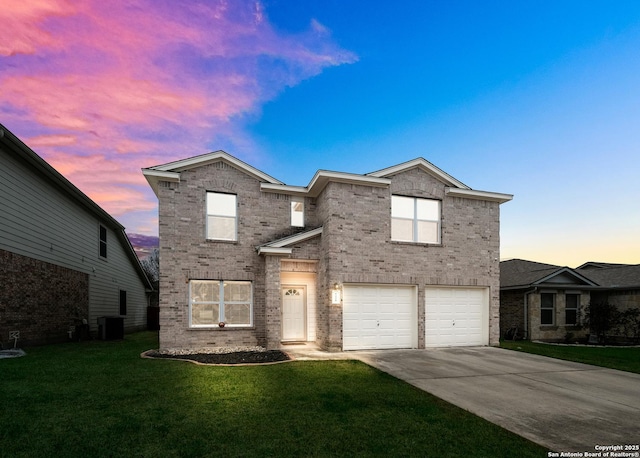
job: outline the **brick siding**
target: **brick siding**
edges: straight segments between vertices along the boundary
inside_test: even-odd
[[[323,226],[323,235],[294,245],[291,258],[317,261],[316,335],[318,344],[329,350],[342,350],[342,307],[331,304],[331,290],[335,283],[378,283],[418,285],[419,335],[418,346],[424,348],[424,288],[430,285],[475,286],[488,288],[490,297],[489,320],[490,344],[497,345],[499,337],[499,265],[499,203],[445,196],[445,185],[421,170],[412,169],[392,177],[391,187],[377,187],[335,182],[328,183],[318,197],[305,199],[305,217],[306,229]],[[305,229],[290,227],[290,196],[262,191],[258,180],[222,161],[182,171],[179,183],[161,183],[158,189],[160,232],[160,348],[172,348],[234,345],[255,345],[278,346],[280,335],[280,287],[281,257],[259,256],[255,247]],[[188,328],[188,284],[191,279],[248,280],[253,282],[254,325],[250,328],[192,329]],[[391,242],[391,193],[442,200],[442,244],[434,245]],[[234,193],[238,196],[238,240],[234,242],[207,241],[205,235],[205,200],[207,191]]]
[[[43,344],[68,340],[68,331],[70,327],[80,324],[82,319],[88,317],[89,278],[87,274],[6,251],[0,249],[0,341],[6,346],[13,345],[13,341],[9,342],[9,332],[20,331],[19,345]]]

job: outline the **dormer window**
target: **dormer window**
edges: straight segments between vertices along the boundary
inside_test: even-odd
[[[304,198],[295,198],[295,197],[291,199],[291,226],[296,227],[304,227]]]

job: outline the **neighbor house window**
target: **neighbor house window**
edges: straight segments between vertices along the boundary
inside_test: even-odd
[[[565,299],[565,325],[576,325],[577,323],[578,312],[580,299],[580,294],[566,294]]]
[[[541,293],[541,307],[540,305],[541,313],[541,325],[554,325],[554,317],[555,293]]]
[[[119,303],[119,314],[122,315],[127,315],[127,295],[125,290],[120,290],[119,295],[120,296]]]
[[[248,281],[193,280],[191,280],[189,290],[189,314],[191,327],[217,327],[222,321],[227,326],[252,326],[252,283]]]
[[[100,225],[99,228],[99,253],[100,257],[106,258],[107,256],[107,230],[104,226]]]
[[[304,227],[304,200],[301,198],[292,198],[291,203],[291,226],[298,227]]]
[[[232,194],[219,193],[213,192],[207,192],[206,201],[206,206],[207,216],[206,227],[207,239],[218,240],[237,241],[237,196]]]
[[[441,202],[437,200],[398,196],[393,195],[391,203],[392,207],[391,236],[392,240],[401,241],[427,243],[440,243],[441,221]]]

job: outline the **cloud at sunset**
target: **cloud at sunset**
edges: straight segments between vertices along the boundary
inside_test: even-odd
[[[221,1],[184,2],[149,0],[135,0],[126,2],[40,0],[28,2],[10,2],[0,10],[0,114],[3,123],[77,186],[116,217],[129,212],[151,212],[156,205],[139,168],[206,152],[216,145],[218,138],[230,139],[241,148],[252,143],[242,132],[247,118],[259,114],[261,106],[287,88],[318,74],[328,67],[354,62],[357,57],[334,43],[327,28],[314,19],[302,33],[286,34],[275,29],[261,3],[245,1]]]

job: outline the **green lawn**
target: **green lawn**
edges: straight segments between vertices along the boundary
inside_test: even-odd
[[[546,457],[545,449],[362,363],[353,361],[292,362],[269,366],[229,367],[198,366],[187,362],[141,359],[140,352],[157,347],[156,334],[147,332],[127,336],[123,342],[104,342],[72,343],[27,349],[26,357],[0,360],[1,389],[0,394],[0,457],[25,457],[58,456],[81,457],[119,456],[160,457],[235,456],[399,456]]]
[[[513,350],[526,352],[561,359],[590,364],[630,372],[640,373],[640,347],[623,348],[619,347],[577,346],[553,345],[545,344],[526,341],[501,341],[501,347]]]

